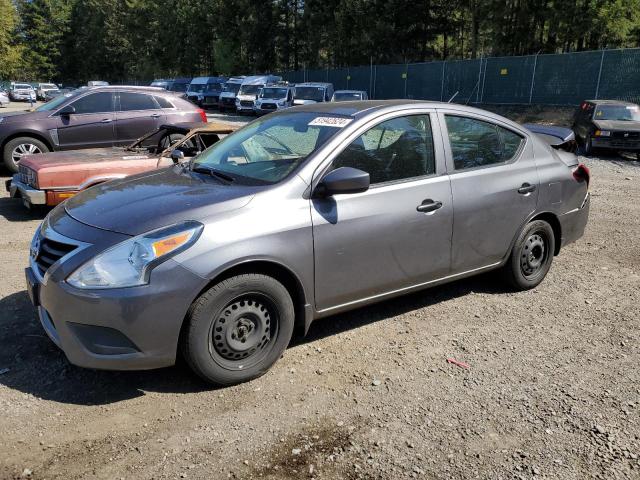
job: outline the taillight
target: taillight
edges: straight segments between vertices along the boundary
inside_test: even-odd
[[[202,122],[207,123],[207,118],[205,110],[201,109],[198,109],[198,113],[199,113],[202,120]]]
[[[590,179],[590,171],[588,167],[583,164],[579,164],[577,168],[573,171],[573,176],[576,181],[580,182],[584,181],[585,182],[589,185]]]

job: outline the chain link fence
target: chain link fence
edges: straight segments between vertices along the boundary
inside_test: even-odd
[[[490,57],[481,59],[386,65],[374,65],[332,69],[301,70],[281,73],[284,79],[297,83],[305,81],[332,82],[335,89],[366,90],[373,99],[401,98],[446,101],[454,97],[455,103],[488,104],[520,104],[575,105],[586,99],[617,99],[640,103],[640,48],[628,49],[593,51],[559,54],[547,54],[512,57]]]

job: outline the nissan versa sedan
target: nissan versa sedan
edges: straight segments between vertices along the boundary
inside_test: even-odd
[[[283,353],[296,329],[304,333],[315,320],[387,298],[496,269],[516,291],[534,288],[544,279],[556,254],[583,235],[589,213],[589,172],[572,153],[557,150],[530,130],[494,114],[465,106],[402,100],[319,103],[289,109],[264,116],[228,136],[187,163],[98,185],[58,205],[45,219],[33,238],[26,278],[30,295],[45,331],[74,365],[103,369],[147,369],[172,365],[181,353],[195,372],[211,383],[226,385],[246,381],[264,374]]]

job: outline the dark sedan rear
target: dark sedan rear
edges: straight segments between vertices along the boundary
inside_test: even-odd
[[[19,159],[25,155],[52,151],[127,145],[148,132],[166,123],[195,122],[207,122],[206,113],[174,93],[159,88],[143,87],[110,86],[84,88],[62,95],[43,105],[26,113],[8,114],[0,117],[0,148],[5,166],[12,172],[17,172]]]

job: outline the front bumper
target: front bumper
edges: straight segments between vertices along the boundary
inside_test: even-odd
[[[71,363],[82,367],[113,370],[134,370],[158,368],[173,365],[175,361],[180,330],[190,304],[206,284],[206,280],[196,275],[171,259],[164,262],[153,270],[148,285],[127,288],[98,290],[83,290],[74,288],[65,282],[68,275],[85,262],[108,247],[93,228],[82,224],[65,215],[61,224],[66,234],[76,229],[77,237],[85,239],[92,238],[104,243],[100,245],[86,243],[61,235],[50,227],[45,232],[44,237],[59,242],[77,242],[78,248],[49,267],[43,275],[34,258],[26,270],[28,293],[37,309],[43,328],[52,341],[61,348]],[[116,243],[126,237],[119,234],[103,233],[111,244]]]
[[[640,151],[640,137],[634,138],[598,137],[592,137],[592,148],[617,150],[628,151]]]
[[[9,193],[11,198],[21,198],[30,204],[35,205],[46,205],[46,192],[43,190],[39,190],[27,185],[19,180],[19,175],[15,174],[11,180],[7,180],[5,184],[6,189]]]
[[[32,97],[28,94],[13,94],[11,98],[16,101],[23,100],[25,101],[29,101],[31,98]]]

